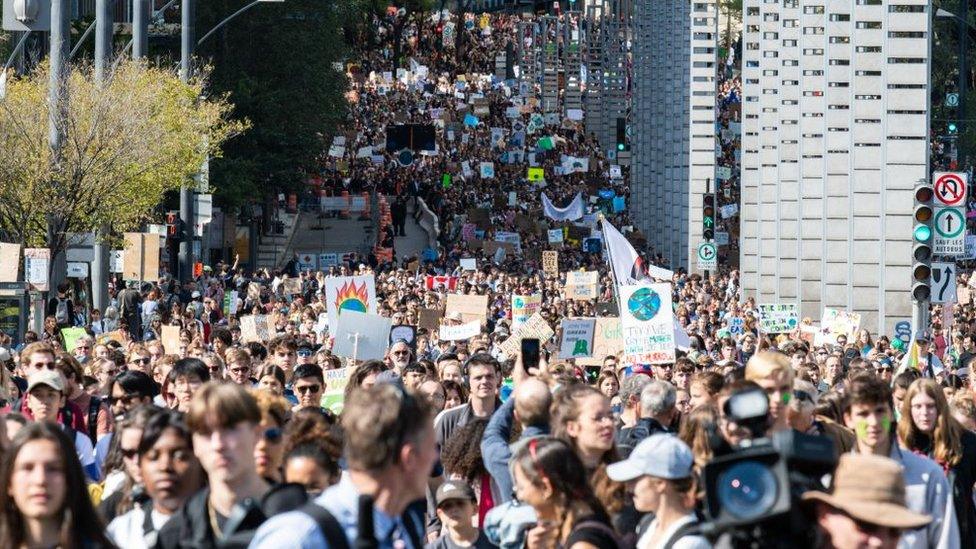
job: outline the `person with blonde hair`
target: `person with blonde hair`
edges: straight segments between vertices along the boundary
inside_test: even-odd
[[[954,505],[958,522],[961,545],[965,547],[976,547],[976,509],[973,498],[973,487],[976,482],[976,435],[962,427],[952,414],[941,387],[934,379],[921,378],[914,381],[909,387],[902,404],[902,412],[897,429],[900,442],[911,451],[929,457],[942,467],[951,485]]]
[[[769,433],[785,430],[789,428],[787,409],[793,396],[793,383],[794,373],[790,365],[789,357],[781,353],[773,351],[759,352],[748,360],[745,369],[745,379],[756,383],[765,391],[769,400],[769,410],[770,422]]]

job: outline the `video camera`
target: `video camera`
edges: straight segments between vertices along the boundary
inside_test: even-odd
[[[701,533],[710,539],[716,547],[753,548],[789,547],[795,549],[816,547],[816,529],[800,506],[800,496],[809,489],[825,490],[824,479],[834,471],[837,461],[832,440],[826,437],[806,435],[790,429],[776,433],[770,438],[765,438],[770,422],[768,397],[762,389],[754,388],[734,394],[724,404],[724,417],[750,432],[751,436],[737,447],[730,447],[727,443],[713,444],[717,455],[704,467],[702,483],[705,489],[705,514],[708,521],[701,524]]]

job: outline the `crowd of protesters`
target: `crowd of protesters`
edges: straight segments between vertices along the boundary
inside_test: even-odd
[[[441,246],[433,258],[405,258],[387,265],[353,255],[320,272],[252,271],[221,263],[184,285],[165,275],[153,283],[118,285],[104,314],[77,315],[67,286],[52,292],[42,333],[29,332],[17,347],[0,342],[2,386],[0,547],[308,547],[604,549],[713,546],[700,527],[707,514],[702,471],[719,454],[790,430],[830,440],[838,462],[830,485],[802,494],[802,511],[820,547],[976,547],[976,383],[970,373],[976,341],[964,308],[954,327],[937,322],[907,342],[865,330],[812,341],[803,331],[761,335],[756,303],[739,299],[738,273],[726,269],[707,279],[678,270],[671,278],[674,315],[690,341],[670,364],[630,363],[620,349],[586,361],[557,358],[562,318],[614,316],[615,283],[600,250],[584,249],[571,223],[521,224],[521,213],[537,219],[538,190],[526,186],[527,159],[503,165],[491,142],[491,126],[508,127],[511,89],[476,74],[493,71],[495,56],[516,36],[516,16],[495,16],[457,27],[466,34],[466,91],[484,94],[490,107],[482,125],[438,133],[439,153],[405,168],[363,158],[337,166],[328,184],[422,197],[442,218]],[[379,46],[363,55],[363,78],[355,83],[356,147],[370,145],[392,119],[424,120],[435,107],[457,121],[458,59],[445,47],[442,20],[403,24],[393,14],[377,23]],[[382,360],[356,360],[333,353],[324,287],[329,276],[373,275],[379,314],[416,329],[414,341],[392,340]],[[610,179],[611,161],[590,135],[560,121],[552,143],[533,153],[546,174],[548,196],[561,205],[594,183],[626,198],[626,176]],[[422,321],[423,311],[442,310],[450,293],[488,295],[481,332],[467,339],[447,341]],[[514,333],[512,295],[542,295],[539,312],[557,334],[543,345],[537,367],[502,346]],[[406,45],[403,56],[429,68],[432,81],[423,89],[367,76],[392,70],[396,37]],[[770,411],[758,434],[736,423],[728,399],[756,393],[765,394]],[[598,270],[597,298],[568,298],[566,270]],[[473,244],[503,229],[520,235],[521,251],[489,256]],[[463,162],[495,161],[494,179],[463,173],[446,186],[442,175]],[[553,176],[561,153],[590,157],[589,171]],[[329,378],[346,368],[342,409],[324,405]],[[260,314],[270,319],[265,337],[244,337],[240,318]],[[543,273],[538,252],[551,246],[560,252],[560,276]],[[485,236],[469,239],[470,210],[488,210]],[[576,243],[549,244],[547,230],[557,226]],[[627,214],[610,207],[602,212],[618,226],[628,225]],[[461,324],[462,315],[447,311],[438,326]],[[476,270],[461,269],[460,259],[476,258]],[[70,327],[84,327],[86,335],[65,337]],[[722,104],[736,102],[733,82]],[[179,338],[163,341],[174,326]]]

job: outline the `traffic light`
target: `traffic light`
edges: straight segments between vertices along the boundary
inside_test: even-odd
[[[930,286],[933,230],[933,209],[932,204],[934,193],[932,185],[927,182],[922,182],[916,185],[914,194],[912,266],[912,298],[916,301],[925,302],[929,300],[931,292]]]
[[[703,238],[706,240],[710,240],[714,238],[715,210],[714,211],[713,197],[711,193],[706,193],[702,198],[703,202],[703,206],[702,210],[703,214],[702,218],[703,228]]]
[[[949,122],[947,128],[949,134],[951,135],[955,135],[958,131],[958,127],[956,123],[954,122]]]
[[[623,151],[627,150],[626,135],[626,118],[616,118],[616,147],[617,151]]]
[[[174,238],[178,236],[178,231],[179,223],[178,212],[172,211],[166,213],[166,218],[167,236]]]

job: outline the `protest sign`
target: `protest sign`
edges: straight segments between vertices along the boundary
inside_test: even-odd
[[[20,262],[20,244],[0,243],[0,282],[12,282],[17,281]]]
[[[163,325],[161,332],[160,337],[164,350],[165,354],[180,355],[180,327],[178,326]]]
[[[159,276],[159,260],[160,238],[159,234],[143,233],[124,233],[125,245],[123,255],[123,279],[128,280],[144,281],[151,280],[157,280]]]
[[[784,333],[791,332],[796,329],[799,323],[799,313],[797,305],[794,303],[789,304],[758,304],[760,324],[760,331],[765,334]]]
[[[461,268],[465,271],[473,271],[477,270],[477,258],[460,258],[460,264]]]
[[[266,315],[248,315],[240,317],[241,339],[243,343],[254,342],[267,343],[270,339],[270,329],[268,319]]]
[[[338,323],[334,336],[333,355],[359,360],[382,360],[385,356],[388,345],[392,319],[383,316],[354,310],[346,309],[338,317]]]
[[[552,229],[547,231],[548,239],[549,244],[555,244],[562,243],[564,239],[563,229]]]
[[[442,315],[440,309],[433,309],[423,308],[419,310],[418,317],[418,327],[426,329],[430,331],[437,330],[439,326],[440,320]]]
[[[818,345],[825,343],[833,345],[837,345],[837,337],[842,335],[847,337],[848,342],[853,342],[857,335],[861,319],[860,313],[851,313],[837,309],[825,308],[822,315],[820,331],[818,335]]]
[[[530,181],[542,181],[545,177],[544,173],[544,169],[540,167],[529,167],[527,170],[527,179]]]
[[[479,166],[480,174],[481,178],[486,179],[495,178],[495,173],[494,164],[491,162],[481,162]]]
[[[338,325],[338,319],[340,311],[344,312],[348,310],[374,314],[377,310],[377,303],[375,285],[375,279],[373,275],[360,275],[362,276],[330,277],[325,279],[326,306],[329,317],[329,324],[330,328]]]
[[[261,290],[261,285],[254,282],[248,283],[247,294],[247,298],[253,302],[251,303],[256,303],[260,300]]]
[[[328,409],[337,415],[341,413],[344,405],[344,394],[354,368],[351,367],[328,370],[323,371],[324,383],[324,390],[322,398],[320,402],[321,407]]]
[[[666,283],[657,284],[620,285],[621,321],[624,343],[624,362],[630,364],[655,364],[675,362],[675,345],[673,315],[671,296],[671,285]]]
[[[559,358],[564,359],[586,358],[591,356],[593,347],[594,334],[596,319],[588,318],[582,319],[563,319],[561,323],[561,328],[562,336],[559,354]]]
[[[545,345],[552,337],[554,333],[546,320],[537,311],[529,320],[513,331],[512,335],[501,344],[500,349],[504,353],[510,358],[515,358],[521,349],[521,340],[524,338],[538,338],[541,345]]]
[[[559,271],[558,264],[558,252],[551,250],[542,251],[542,257],[543,271],[550,276],[558,276]]]
[[[122,345],[126,344],[125,343],[125,338],[123,334],[122,330],[114,330],[116,331],[107,332],[100,334],[96,337],[96,343],[101,344],[105,344],[110,341],[114,341]]]
[[[744,319],[740,317],[734,317],[729,320],[729,330],[730,334],[735,336],[740,335],[744,332]]]
[[[238,307],[238,292],[235,290],[225,290],[223,302],[223,311],[226,316],[236,315]]]
[[[512,305],[512,328],[514,329],[525,323],[541,306],[542,302],[542,298],[541,294],[525,295],[513,295],[511,303]]]
[[[85,329],[80,327],[68,327],[70,328],[65,328],[60,331],[65,350],[69,353],[73,352],[81,339],[87,336],[87,333]]]
[[[576,360],[577,365],[591,365],[602,366],[604,359],[608,356],[619,356],[623,349],[623,339],[620,318],[616,316],[609,317],[600,317],[596,318],[591,358],[581,358]]]
[[[282,281],[282,290],[283,294],[287,296],[294,295],[300,295],[302,292],[302,283],[301,279],[297,278],[293,278],[289,277]]]
[[[566,298],[580,300],[595,299],[598,294],[598,271],[569,271],[567,275],[565,290]]]
[[[425,288],[429,290],[440,290],[455,291],[458,280],[459,277],[426,275],[425,278]]]
[[[675,344],[676,348],[686,352],[690,350],[691,346],[691,340],[685,328],[678,322],[677,318],[673,319]]]
[[[454,341],[467,340],[476,336],[480,333],[481,323],[477,319],[473,321],[458,325],[451,326],[441,325],[438,334],[439,340],[446,341]]]
[[[476,320],[483,324],[486,320],[487,315],[488,295],[470,295],[448,294],[446,302],[445,314],[456,312],[460,313],[464,322]]]
[[[410,346],[412,350],[416,351],[416,327],[411,325],[398,325],[390,327],[389,344],[392,345],[393,343],[401,340],[406,342]]]

